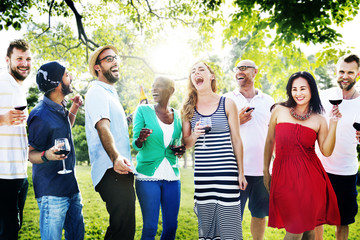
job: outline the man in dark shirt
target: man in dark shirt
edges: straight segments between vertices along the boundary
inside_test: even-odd
[[[75,152],[71,130],[78,108],[83,104],[79,95],[73,98],[73,103],[69,112],[65,107],[64,99],[66,95],[72,92],[70,75],[62,65],[57,62],[51,62],[41,66],[37,74],[36,79],[40,91],[45,93],[43,100],[32,110],[28,119],[29,135],[29,159],[33,164],[33,183],[35,195],[40,211],[40,231],[42,239],[61,239],[62,235],[62,229],[65,228],[65,238],[77,240],[84,238],[84,224],[82,210],[81,197],[74,171],[75,163]],[[56,138],[67,138],[70,146],[70,151],[68,155],[64,154],[56,154],[60,149],[54,143]],[[64,168],[72,171],[68,173],[60,173]],[[65,166],[63,164],[62,160],[64,160]]]

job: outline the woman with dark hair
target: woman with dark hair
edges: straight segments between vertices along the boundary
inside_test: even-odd
[[[211,68],[204,62],[198,62],[192,66],[188,84],[188,93],[181,112],[183,124],[183,136],[187,149],[195,145],[195,161],[194,180],[195,184],[194,203],[194,210],[198,218],[198,225],[199,239],[228,239],[237,240],[242,239],[242,233],[240,199],[240,189],[245,190],[247,183],[244,175],[243,166],[243,159],[242,142],[240,136],[239,121],[237,108],[232,99],[219,96],[216,92],[216,80],[215,75]],[[200,118],[211,118],[211,129],[205,134],[205,127],[200,125]],[[200,134],[205,136],[199,138]]]
[[[313,228],[319,225],[324,224],[339,225],[340,219],[336,197],[328,177],[320,161],[315,152],[315,141],[318,141],[320,151],[327,156],[331,155],[334,148],[337,122],[341,115],[337,106],[333,106],[329,130],[325,118],[321,114],[323,110],[320,100],[315,80],[309,72],[296,72],[288,79],[287,90],[288,100],[277,105],[272,112],[264,153],[264,184],[270,192],[269,221],[269,226],[276,228],[286,228],[286,234],[284,239],[315,239]],[[271,177],[269,167],[275,144],[276,145],[276,153]]]

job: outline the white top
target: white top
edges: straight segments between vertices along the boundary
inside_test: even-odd
[[[27,163],[28,155],[26,127],[26,119],[23,124],[14,126],[8,126],[6,125],[0,126],[0,179],[22,179],[27,177]],[[5,114],[16,106],[19,105],[26,105],[26,94],[24,88],[16,82],[16,80],[7,72],[2,72],[0,75],[0,114]],[[26,108],[24,111],[27,118],[28,112]]]
[[[147,176],[140,173],[138,173],[137,178],[139,180],[156,181],[160,180],[175,181],[180,179],[180,173],[178,177],[176,175],[172,168],[169,161],[168,161],[165,157],[159,166],[156,170],[153,176]],[[174,129],[174,121],[170,124],[166,124],[164,123],[157,117],[158,122],[162,130],[164,138],[164,145],[167,146],[171,143],[172,136]]]
[[[360,97],[349,100],[344,99],[339,106],[339,110],[343,117],[338,121],[336,132],[336,141],[334,151],[330,157],[324,157],[319,151],[318,154],[320,159],[325,169],[328,173],[339,175],[352,175],[357,174],[358,170],[358,163],[356,145],[357,147],[356,138],[356,131],[352,124],[356,121],[360,123]],[[321,92],[321,100],[322,104],[325,109],[326,113],[324,114],[329,122],[329,115],[333,106],[328,101],[334,93],[334,91],[338,91],[338,86]]]
[[[252,119],[244,124],[240,124],[240,134],[242,139],[244,152],[244,174],[248,176],[263,176],[263,168],[264,150],[265,142],[268,130],[268,126],[270,119],[271,115],[270,108],[274,103],[273,98],[268,95],[263,93],[258,89],[256,89],[258,93],[252,98],[250,102],[240,93],[239,89],[235,90],[224,95],[234,100],[236,104],[239,112],[243,108],[248,106],[251,107],[256,107],[252,113]]]

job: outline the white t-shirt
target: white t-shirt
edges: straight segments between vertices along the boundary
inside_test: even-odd
[[[358,171],[358,163],[356,145],[357,147],[356,138],[356,131],[352,124],[356,121],[360,123],[360,97],[356,97],[358,98],[347,100],[343,99],[342,103],[339,106],[339,110],[343,117],[338,121],[336,132],[336,141],[334,151],[330,157],[324,157],[319,150],[318,154],[321,161],[325,169],[328,173],[339,175],[355,175]],[[337,87],[320,92],[320,95],[322,104],[326,112],[327,113],[324,114],[328,122],[332,106],[329,101],[334,94],[334,91],[338,91]]]
[[[0,179],[22,179],[27,177],[27,170],[28,148],[26,129],[26,121],[25,119],[24,124],[12,126],[8,126],[6,125],[0,126]],[[24,88],[16,82],[16,80],[7,72],[2,72],[0,75],[0,114],[5,114],[17,105],[26,105],[26,94]],[[27,107],[24,112],[28,115]]]
[[[147,176],[140,173],[138,173],[137,178],[139,180],[155,181],[160,180],[175,181],[180,179],[180,175],[178,176],[177,177],[169,161],[168,161],[165,157],[159,166],[156,170],[153,176]],[[170,124],[166,124],[164,123],[157,117],[158,122],[162,130],[163,134],[164,141],[164,145],[167,146],[170,144],[172,137],[174,129],[174,121]]]
[[[225,94],[224,96],[233,99],[235,102],[239,111],[243,108],[248,106],[251,107],[256,107],[252,113],[252,119],[244,124],[240,124],[240,133],[243,144],[244,160],[244,171],[245,175],[250,176],[263,176],[264,154],[264,150],[265,142],[268,130],[268,127],[271,115],[270,108],[274,103],[273,98],[268,95],[263,93],[258,89],[256,89],[258,93],[252,98],[250,102],[239,92],[239,88],[233,91]]]

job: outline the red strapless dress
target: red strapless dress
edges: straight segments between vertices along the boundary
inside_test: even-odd
[[[340,225],[340,216],[338,208],[336,196],[328,177],[320,161],[315,152],[314,145],[317,138],[316,132],[312,129],[298,124],[286,123],[280,123],[276,125],[276,142],[275,146],[276,152],[276,156],[273,166],[270,193],[269,218],[269,226],[276,228],[285,228],[289,233],[297,234],[314,229],[316,226],[324,224],[336,225]]]

